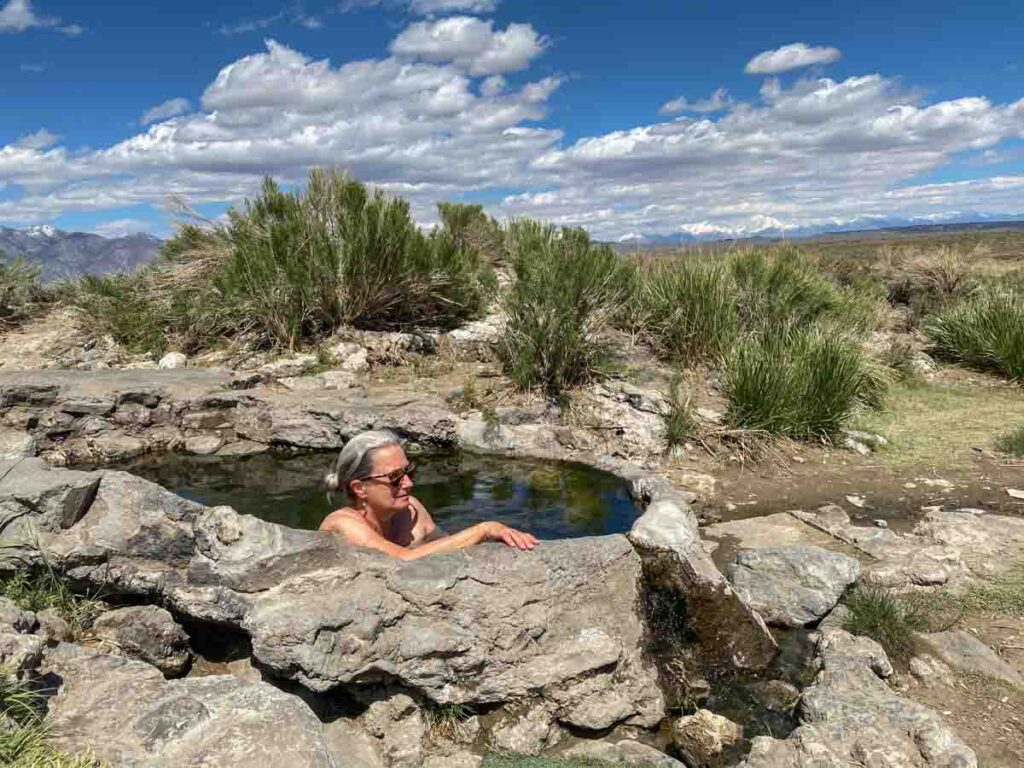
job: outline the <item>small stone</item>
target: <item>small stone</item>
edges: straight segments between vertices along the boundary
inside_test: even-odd
[[[874,519],[873,522],[874,525],[879,528],[888,528],[889,526],[888,521],[884,519]]]
[[[200,435],[187,438],[184,443],[184,452],[195,455],[210,455],[217,452],[222,446],[224,442],[222,438],[216,435]]]
[[[846,495],[845,498],[847,502],[854,506],[858,508],[864,508],[867,506],[864,497],[860,496],[852,495]]]
[[[1013,498],[1018,499],[1024,499],[1024,490],[1021,490],[1010,488],[1007,489],[1007,494]]]
[[[171,352],[164,355],[157,364],[158,369],[176,369],[185,367],[187,363],[187,356],[180,352]]]
[[[264,365],[257,369],[259,374],[265,379],[274,380],[289,377],[298,377],[318,366],[318,358],[310,353],[275,361]]]
[[[843,447],[844,447],[862,456],[866,456],[871,454],[871,448],[867,445],[851,438],[848,437],[843,440]]]
[[[742,738],[743,728],[724,717],[700,708],[694,715],[681,717],[671,725],[672,739],[687,765],[693,768],[722,768],[726,763],[727,756],[726,751]]]
[[[910,659],[909,668],[911,675],[923,685],[928,686],[939,684],[950,686],[954,685],[955,679],[952,671],[945,663],[927,653]]]
[[[751,691],[760,705],[771,711],[790,711],[795,707],[800,697],[800,691],[791,684],[782,680],[769,680],[756,682],[751,687]]]
[[[52,644],[62,642],[70,642],[73,638],[73,633],[68,622],[55,611],[51,609],[46,609],[37,614],[39,625],[37,633],[45,642]]]

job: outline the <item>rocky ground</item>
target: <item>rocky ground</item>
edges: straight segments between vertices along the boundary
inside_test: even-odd
[[[918,656],[891,663],[877,643],[845,633],[836,604],[857,583],[935,595],[957,595],[1022,567],[1024,534],[1016,472],[970,433],[946,445],[946,464],[916,464],[921,450],[898,429],[891,452],[877,445],[875,425],[845,447],[748,446],[720,426],[723,404],[710,383],[692,384],[700,436],[667,455],[664,443],[665,380],[641,351],[623,362],[623,375],[577,392],[564,409],[507,387],[487,353],[493,319],[446,335],[343,333],[320,349],[281,358],[229,349],[197,358],[145,359],[75,330],[72,318],[49,318],[0,340],[0,567],[8,572],[44,557],[80,587],[101,588],[114,609],[98,618],[85,637],[72,638],[51,620],[0,602],[0,655],[24,677],[58,682],[49,707],[67,751],[90,748],[113,765],[241,765],[257,758],[266,765],[475,766],[487,750],[586,755],[632,764],[708,766],[1003,766],[1019,762],[1023,744],[1020,617],[965,614],[951,628],[925,636]],[[379,425],[394,428],[413,444],[585,462],[630,479],[645,511],[628,535],[549,543],[530,558],[491,547],[401,565],[351,549],[326,534],[286,529],[222,508],[203,508],[122,472],[68,470],[165,450],[231,458],[268,450],[337,450],[353,433]],[[744,737],[736,724],[700,707],[708,683],[768,667],[780,629],[811,627],[816,676],[810,686],[782,697],[800,720],[792,735]],[[672,657],[647,653],[663,618],[650,610],[655,595],[673,595],[682,610],[689,644]],[[233,653],[195,655],[219,638],[232,642]]]

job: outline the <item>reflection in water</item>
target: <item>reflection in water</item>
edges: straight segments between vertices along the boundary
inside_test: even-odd
[[[628,531],[637,513],[625,483],[614,476],[582,465],[565,462],[542,462],[457,454],[416,456],[419,471],[413,492],[445,531],[456,531],[481,521],[494,519],[531,532],[543,539],[563,538]],[[240,512],[296,528],[316,529],[323,517],[346,502],[341,494],[330,499],[320,484],[324,474],[331,470],[336,453],[286,456],[269,453],[241,459],[171,455],[149,456],[120,467],[160,484],[174,492],[207,505],[228,504]]]

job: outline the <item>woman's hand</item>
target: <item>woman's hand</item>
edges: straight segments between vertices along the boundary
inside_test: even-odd
[[[483,524],[487,539],[501,542],[522,551],[530,551],[540,542],[531,534],[514,529],[496,521],[491,521]]]

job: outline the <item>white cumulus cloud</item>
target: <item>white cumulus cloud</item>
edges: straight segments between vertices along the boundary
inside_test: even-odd
[[[132,234],[149,233],[152,228],[150,222],[140,219],[126,218],[122,218],[98,223],[93,226],[93,232],[104,237],[111,238],[117,238]]]
[[[468,16],[453,16],[434,21],[416,22],[405,29],[391,44],[391,52],[397,56],[437,63],[451,63],[464,69],[473,75],[494,75],[525,69],[546,47],[547,41],[528,24],[512,23],[504,30],[494,30],[492,21]]]
[[[745,73],[750,74],[762,74],[773,75],[813,65],[820,65],[832,63],[840,59],[841,55],[840,50],[834,47],[814,47],[798,42],[760,53],[751,59],[745,66]]]
[[[52,146],[58,142],[60,137],[52,133],[44,127],[35,132],[24,136],[23,136],[16,141],[14,146],[21,149],[34,150],[42,150]]]
[[[30,0],[10,0],[0,8],[0,33],[20,33],[32,28],[52,28],[68,36],[76,36],[82,33],[83,29],[77,24],[66,24],[56,17],[42,16],[36,13]]]
[[[191,109],[191,104],[187,99],[178,97],[167,100],[147,110],[140,119],[141,125],[146,125],[186,113]]]
[[[663,104],[659,111],[663,114],[678,114],[686,112],[703,113],[714,113],[728,108],[733,101],[724,87],[719,87],[709,98],[691,102],[684,97],[680,97],[669,101]]]

